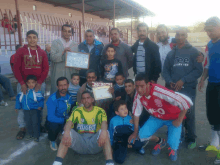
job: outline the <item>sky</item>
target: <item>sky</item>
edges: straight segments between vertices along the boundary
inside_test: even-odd
[[[192,26],[200,22],[205,22],[208,18],[214,16],[218,16],[220,19],[220,0],[167,0],[133,0],[135,1],[142,5],[146,8],[153,12],[156,16],[152,18],[151,17],[147,17],[143,20],[150,26],[151,26],[151,18],[152,20],[152,26],[154,27],[158,25],[159,24],[164,24],[168,26],[172,26],[176,25],[183,26]]]

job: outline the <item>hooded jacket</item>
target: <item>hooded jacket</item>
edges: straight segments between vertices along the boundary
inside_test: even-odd
[[[23,47],[18,49],[15,55],[15,61],[13,69],[15,77],[21,85],[25,84],[26,79],[28,75],[35,75],[37,78],[38,83],[41,84],[44,82],[48,74],[49,69],[49,65],[47,56],[45,51],[43,50],[38,46],[37,45],[37,50],[33,50],[28,47],[28,45],[24,45]]]
[[[47,105],[47,120],[50,122],[62,124],[64,123],[65,119],[68,119],[69,114],[71,106],[76,102],[72,101],[72,98],[68,92],[67,92],[66,96],[62,97],[60,95],[58,91],[54,93],[48,98],[48,99],[46,103]]]
[[[175,83],[181,79],[184,83],[183,87],[189,87],[196,88],[197,83],[197,79],[202,75],[203,69],[202,63],[198,63],[196,59],[199,54],[198,50],[190,45],[187,41],[186,43],[180,50],[177,46],[172,49],[168,54],[165,60],[164,65],[162,76],[163,76],[165,80],[168,85],[172,82]]]
[[[31,110],[35,110],[39,108],[40,106],[43,110],[44,104],[44,98],[41,93],[40,91],[36,92],[35,93],[34,89],[28,89],[27,94],[23,94],[23,92],[20,92],[16,97],[16,102],[15,109]]]
[[[94,40],[94,47],[91,51],[90,54],[89,65],[89,69],[94,69],[98,75],[99,78],[100,72],[100,63],[101,53],[103,49],[104,46],[103,43],[95,39]],[[89,50],[87,46],[86,40],[84,41],[78,45],[78,51],[84,53],[89,53]],[[84,69],[82,69],[79,71],[80,77],[86,78],[86,71],[88,70]]]
[[[145,49],[145,70],[148,75],[149,80],[153,80],[153,81],[157,82],[158,79],[161,72],[161,63],[159,51],[159,47],[153,42],[148,38],[144,41],[143,46]],[[139,43],[139,40],[137,40],[135,44],[131,47],[132,51],[135,55],[134,54],[133,64],[133,68],[134,74],[137,74],[137,69],[136,65],[137,57],[137,51]]]

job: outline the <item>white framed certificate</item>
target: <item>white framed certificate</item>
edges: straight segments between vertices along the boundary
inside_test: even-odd
[[[76,68],[85,69],[89,69],[89,64],[90,54],[86,53],[78,52],[67,52],[66,55],[66,67]]]
[[[93,88],[92,86],[94,96],[95,98],[95,100],[99,100],[103,99],[112,98],[112,94],[108,91],[111,86],[112,88],[112,84],[110,83],[93,83]]]

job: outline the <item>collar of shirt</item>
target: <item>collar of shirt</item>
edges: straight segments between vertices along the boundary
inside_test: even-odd
[[[67,43],[65,39],[61,38],[60,39],[63,44],[64,48],[65,48],[69,47],[72,41],[71,38]]]
[[[87,46],[89,50],[90,53],[93,48],[94,48],[95,42],[94,44],[95,40],[92,45],[90,45],[86,43]]]

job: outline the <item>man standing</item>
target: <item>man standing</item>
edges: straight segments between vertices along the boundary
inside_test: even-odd
[[[23,46],[23,47],[18,49],[15,55],[13,70],[15,76],[19,83],[17,87],[17,92],[23,92],[25,95],[27,90],[26,79],[28,75],[33,75],[37,77],[37,84],[35,88],[35,91],[41,90],[42,95],[44,96],[45,90],[45,82],[44,82],[48,74],[49,69],[49,65],[47,56],[45,51],[40,48],[37,44],[38,40],[38,35],[36,31],[32,30],[29,30],[26,35],[28,44]],[[18,122],[20,130],[15,138],[19,139],[23,139],[23,138],[25,134],[25,129],[24,114],[23,110],[19,110],[18,113]],[[42,110],[41,112],[41,120],[42,118]]]
[[[66,59],[66,54],[69,50],[69,52],[74,51],[78,51],[77,45],[74,41],[70,40],[70,38],[72,35],[72,29],[70,25],[64,24],[62,27],[62,32],[61,30],[62,36],[62,38],[57,39],[52,42],[50,58],[51,62],[51,94],[57,91],[56,82],[56,80],[60,77],[66,77],[69,81],[71,78],[71,74],[74,73],[78,73],[78,70],[73,68],[69,68],[65,67]]]
[[[137,31],[139,39],[136,42],[131,48],[133,53],[134,53],[133,68],[134,74],[144,73],[148,75],[149,76],[149,80],[153,83],[156,83],[159,77],[159,75],[161,72],[161,64],[159,50],[158,46],[147,37],[148,32],[148,28],[147,24],[143,23],[139,23],[137,27]]]
[[[110,32],[112,42],[106,45],[103,50],[102,55],[102,60],[107,58],[106,52],[107,50],[105,49],[109,46],[108,45],[112,44],[116,47],[116,51],[115,58],[121,61],[122,62],[123,72],[123,73],[126,79],[129,75],[128,76],[128,71],[132,66],[133,61],[133,57],[131,49],[129,46],[121,41],[120,40],[120,33],[118,28],[112,28]]]
[[[79,44],[78,49],[79,52],[88,53],[90,54],[89,65],[89,69],[92,69],[96,71],[98,77],[99,79],[100,73],[100,63],[101,53],[103,49],[104,46],[103,43],[95,39],[94,31],[90,29],[87,29],[85,33],[85,41]],[[80,77],[80,86],[82,86],[86,81],[86,69],[82,69],[79,71]]]
[[[220,19],[217,17],[210,17],[205,23],[205,30],[210,38],[212,40],[207,44],[208,50],[207,65],[206,65],[204,70],[203,75],[199,83],[199,91],[201,91],[201,89],[204,85],[204,81],[205,81],[207,77],[209,77],[208,81],[208,85],[206,91],[206,99],[207,117],[209,122],[211,126],[211,141],[210,145],[206,148],[206,152],[211,150],[216,151],[218,152],[217,157],[214,163],[219,165],[220,161],[220,152],[219,148],[220,130],[220,122],[219,118],[220,114],[220,67],[219,59],[220,55]]]
[[[162,76],[163,75],[164,78],[166,83],[166,87],[175,91],[177,91],[189,97],[190,97],[194,104],[188,111],[184,125],[187,131],[186,136],[187,134],[188,149],[192,149],[196,147],[196,143],[195,138],[196,138],[195,129],[195,104],[196,92],[197,80],[201,75],[203,70],[202,63],[197,63],[197,58],[199,54],[198,50],[190,45],[186,39],[187,39],[187,34],[186,30],[181,28],[180,30],[177,30],[176,34],[176,38],[177,46],[173,48],[173,50],[169,52],[165,60]]]
[[[76,152],[80,154],[96,154],[103,150],[105,157],[106,161],[106,165],[114,165],[109,137],[108,130],[107,121],[107,117],[105,112],[103,109],[96,106],[93,106],[95,101],[92,93],[86,91],[82,93],[81,98],[83,106],[78,108],[73,111],[65,126],[64,131],[63,137],[58,150],[57,156],[53,164],[54,165],[62,165],[63,160],[67,153],[69,148],[73,149]],[[72,129],[75,123],[77,124],[77,128],[78,132]]]
[[[56,80],[57,85],[57,89],[59,89],[49,97],[47,101],[47,124],[48,134],[48,138],[50,142],[50,148],[54,151],[58,150],[57,149],[57,145],[55,141],[56,140],[59,133],[62,132],[65,122],[66,119],[68,119],[71,112],[71,107],[74,103],[68,91],[69,83],[68,79],[65,77],[61,77]]]

